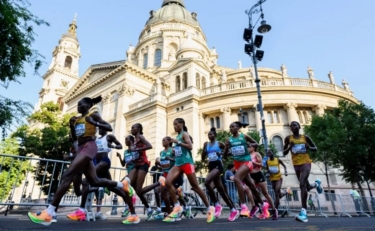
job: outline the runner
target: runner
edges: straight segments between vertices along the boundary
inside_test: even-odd
[[[142,192],[142,189],[146,175],[150,166],[150,162],[149,162],[146,154],[146,150],[152,149],[152,145],[147,141],[143,135],[143,128],[141,124],[137,123],[131,126],[131,133],[134,137],[134,145],[127,150],[133,154],[133,169],[128,173],[128,177],[125,177],[125,181],[130,182],[131,179],[131,186],[135,189],[136,193],[140,199],[147,210],[147,216],[146,220],[150,219],[157,213],[151,209],[149,205],[147,200]]]
[[[275,193],[275,205],[276,209],[278,209],[280,204],[280,199],[287,194],[286,193],[286,192],[281,193],[281,188],[283,181],[283,179],[280,170],[280,166],[281,164],[284,168],[284,173],[286,177],[287,175],[287,169],[285,165],[280,159],[275,157],[272,150],[268,149],[267,153],[268,159],[266,163],[266,168],[270,174],[270,179],[272,186],[273,189]]]
[[[239,129],[243,126],[241,122],[235,122],[230,125],[230,133],[233,135],[225,141],[226,148],[225,146],[224,157],[227,157],[229,150],[233,156],[234,162],[234,166],[237,171],[234,178],[235,185],[236,185],[241,203],[241,209],[240,216],[245,217],[252,217],[256,214],[259,209],[257,206],[253,206],[251,212],[249,210],[246,204],[244,189],[242,183],[243,182],[249,187],[255,200],[263,206],[264,204],[256,188],[249,175],[249,174],[253,168],[253,164],[249,153],[247,147],[247,142],[254,144],[258,144],[255,140],[249,136],[245,134],[239,133]]]
[[[206,157],[208,158],[209,169],[209,173],[206,178],[205,185],[206,189],[211,200],[215,206],[215,217],[218,218],[221,214],[223,208],[218,201],[214,190],[211,186],[212,181],[223,199],[229,207],[231,211],[229,216],[228,221],[235,221],[239,217],[239,213],[231,199],[229,197],[222,183],[221,175],[223,174],[224,170],[222,159],[222,151],[225,147],[225,144],[216,140],[217,133],[216,132],[216,128],[211,128],[208,134],[209,142],[205,142],[204,145],[202,155],[202,162],[205,161]]]
[[[178,134],[177,139],[171,139],[171,142],[175,143],[174,149],[175,159],[175,166],[171,168],[166,179],[164,177],[160,177],[160,181],[163,187],[165,184],[171,198],[171,200],[174,204],[174,208],[172,212],[162,221],[167,222],[172,222],[176,220],[183,211],[183,209],[180,204],[177,200],[175,193],[175,189],[173,183],[180,175],[185,174],[192,188],[200,197],[207,208],[207,222],[210,223],[214,221],[215,217],[215,208],[209,205],[208,200],[203,191],[199,186],[195,173],[194,163],[191,152],[192,148],[192,139],[188,133],[187,130],[184,119],[180,118],[176,118],[173,123],[174,129]]]
[[[261,191],[263,196],[267,199],[267,203],[270,205],[273,210],[273,214],[272,219],[277,221],[278,217],[278,212],[271,197],[268,192],[267,187],[267,183],[265,178],[264,175],[261,170],[263,166],[262,162],[262,158],[261,156],[257,151],[258,145],[256,144],[252,144],[248,143],[249,151],[251,155],[252,162],[254,167],[251,171],[250,175],[253,180],[254,180],[256,187],[260,188]],[[268,210],[268,206],[264,206],[263,209],[262,214],[257,218],[260,219],[266,219],[270,217],[269,211]]]
[[[134,141],[135,141],[133,136],[130,135],[125,138],[125,144],[128,148],[128,149],[124,151],[124,157],[122,160],[121,155],[121,154],[117,152],[117,156],[119,159],[122,166],[123,168],[126,164],[126,169],[128,174],[132,171],[134,167],[133,158],[133,153],[128,151],[133,147],[134,147]],[[137,218],[134,207],[136,202],[136,194],[135,196],[134,191],[131,187],[132,192],[128,194],[132,194],[132,203],[130,203],[134,206],[128,206],[128,204],[126,204],[124,212],[123,212],[121,217],[123,217],[128,218],[122,222],[124,223],[122,224],[130,224],[137,221],[136,217]],[[124,178],[128,177],[128,175]]]
[[[111,162],[107,155],[111,151],[110,147],[118,149],[122,149],[121,143],[117,140],[115,136],[111,135],[107,135],[107,131],[99,128],[99,134],[102,136],[96,139],[96,143],[98,148],[98,152],[96,156],[93,160],[94,166],[95,164],[96,173],[99,178],[105,178],[111,180],[111,176],[109,170],[111,166]],[[83,187],[82,192],[81,205],[79,209],[73,213],[67,215],[68,219],[82,221],[86,219],[86,214],[85,205],[87,200],[88,194],[92,192],[96,192],[97,204],[101,206],[102,200],[104,197],[104,189],[101,187],[90,187],[90,186],[85,178],[82,185]],[[125,201],[129,202],[129,198],[131,200],[123,191],[116,188],[109,188],[109,190],[113,192],[122,197]],[[97,212],[94,217],[99,220],[104,220],[108,219],[100,212],[100,206],[97,206]],[[106,193],[109,194],[109,191]]]
[[[56,208],[64,195],[69,188],[75,175],[77,175],[82,170],[91,186],[114,187],[122,188],[126,191],[129,191],[129,187],[126,181],[121,182],[111,181],[110,180],[97,177],[95,168],[92,161],[95,157],[97,153],[97,147],[95,143],[95,136],[97,127],[108,131],[112,131],[111,126],[105,121],[101,117],[98,112],[93,112],[89,113],[90,108],[101,101],[102,97],[100,96],[95,98],[84,98],[79,101],[77,106],[78,112],[82,115],[79,117],[74,116],[70,120],[70,125],[71,133],[73,136],[74,144],[77,154],[76,156],[67,170],[63,175],[58,189],[54,196],[52,203],[43,212],[33,213],[29,212],[28,216],[31,221],[37,224],[47,225],[51,225],[52,216]]]
[[[296,218],[297,221],[304,222],[308,222],[308,219],[306,211],[307,207],[308,191],[314,188],[316,188],[319,194],[323,192],[320,179],[316,179],[315,183],[309,184],[308,179],[310,174],[312,161],[308,155],[307,150],[313,151],[317,151],[317,148],[309,136],[300,134],[299,131],[301,127],[299,123],[295,121],[291,121],[290,128],[293,134],[286,137],[284,141],[284,155],[287,155],[290,151],[292,155],[292,160],[297,177],[300,183],[301,197],[302,208],[300,214]]]

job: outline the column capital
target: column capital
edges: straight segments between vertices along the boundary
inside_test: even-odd
[[[322,115],[324,114],[324,110],[327,108],[326,105],[322,104],[319,104],[314,107],[313,108],[313,109],[317,115]]]
[[[298,106],[299,105],[293,102],[290,102],[284,105],[284,109],[286,110],[294,108],[297,108]]]
[[[129,86],[125,83],[123,84],[121,84],[117,89],[117,94],[118,92],[119,96],[124,96],[122,95],[126,94],[130,96],[132,96],[133,95],[135,91],[133,87]]]
[[[102,99],[103,103],[103,104],[107,104],[108,103],[111,96],[110,92],[106,92],[108,93],[105,93]]]
[[[220,111],[223,113],[231,113],[231,108],[229,107],[223,107],[225,108],[221,108]]]

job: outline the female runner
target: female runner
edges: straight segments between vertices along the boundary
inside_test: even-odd
[[[211,128],[208,134],[209,142],[205,142],[204,145],[202,155],[202,161],[205,161],[206,157],[208,158],[209,169],[209,173],[207,177],[206,176],[205,186],[207,190],[211,200],[215,205],[215,217],[218,218],[221,214],[223,208],[219,203],[213,188],[211,186],[212,181],[223,199],[231,210],[228,220],[232,221],[236,220],[239,216],[239,212],[235,207],[232,201],[229,197],[222,183],[220,176],[224,171],[222,160],[222,151],[225,147],[224,143],[220,142],[216,140],[217,133],[215,128]]]
[[[67,170],[63,175],[59,187],[56,192],[52,202],[45,211],[34,213],[29,212],[28,216],[31,221],[38,224],[46,225],[50,225],[53,213],[71,184],[74,176],[78,174],[82,170],[90,185],[94,187],[116,187],[121,188],[125,191],[129,191],[129,187],[126,181],[120,182],[113,181],[97,177],[95,168],[92,159],[97,155],[97,147],[95,143],[95,136],[97,127],[108,131],[112,131],[111,127],[107,122],[103,120],[97,111],[89,113],[90,108],[101,101],[102,97],[100,96],[95,98],[89,98],[87,97],[82,99],[78,102],[77,109],[81,116],[79,117],[74,116],[70,120],[70,125],[71,133],[73,136],[74,144],[77,154],[76,156]]]
[[[232,136],[226,140],[225,145],[224,157],[226,157],[229,150],[233,156],[234,162],[234,166],[237,171],[234,178],[235,185],[236,185],[241,203],[241,209],[240,216],[245,217],[253,217],[258,209],[255,205],[250,212],[246,204],[244,190],[242,183],[243,182],[249,187],[254,197],[254,200],[262,204],[263,206],[263,202],[256,188],[249,175],[249,174],[253,168],[253,164],[251,160],[251,157],[247,149],[247,142],[250,142],[252,144],[258,144],[255,140],[249,136],[245,134],[239,133],[239,129],[243,126],[241,122],[235,122],[230,125],[230,131]]]
[[[191,151],[193,147],[192,146],[192,139],[188,133],[187,130],[184,119],[180,118],[176,118],[173,123],[174,129],[178,134],[177,139],[171,139],[172,142],[175,143],[174,149],[175,159],[175,166],[171,168],[169,172],[166,181],[164,177],[160,177],[160,181],[162,185],[166,185],[168,191],[172,201],[174,204],[174,208],[172,212],[162,221],[167,222],[173,222],[178,218],[179,214],[183,212],[183,209],[180,204],[177,200],[173,183],[180,175],[185,174],[192,188],[200,197],[207,208],[207,222],[210,223],[215,220],[215,208],[209,205],[208,200],[203,191],[199,186],[195,173],[195,169]]]
[[[307,150],[313,151],[317,151],[317,148],[309,136],[300,134],[299,131],[301,127],[299,123],[295,121],[291,121],[290,128],[293,134],[286,137],[284,141],[284,155],[287,155],[290,151],[292,155],[292,160],[296,175],[300,183],[301,197],[302,208],[300,214],[296,218],[297,221],[303,222],[307,222],[308,220],[306,211],[307,207],[308,191],[314,188],[316,188],[319,194],[323,192],[323,188],[321,186],[321,180],[317,179],[314,183],[310,184],[308,180],[310,174],[312,161],[308,155]]]

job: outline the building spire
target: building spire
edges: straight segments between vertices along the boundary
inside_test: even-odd
[[[71,34],[75,39],[76,37],[76,31],[77,27],[76,22],[77,13],[76,12],[74,18],[72,22],[69,26],[69,28],[68,33]]]

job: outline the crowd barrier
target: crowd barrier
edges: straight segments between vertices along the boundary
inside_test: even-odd
[[[11,209],[28,209],[38,206],[45,207],[52,201],[54,194],[60,183],[63,172],[69,167],[70,162],[47,159],[0,154],[0,212],[4,212],[5,216]],[[369,216],[374,213],[375,202],[373,197],[363,197],[355,199],[349,195],[330,194],[326,193],[322,194],[318,194],[313,190],[308,193],[312,196],[312,203],[308,204],[307,212],[316,216],[328,217],[328,215],[332,216]],[[292,189],[292,195],[287,194],[280,199],[279,214],[290,216],[297,216],[301,208],[301,194],[299,189]],[[184,178],[183,190],[184,194],[184,198],[188,206],[191,206],[194,216],[200,213],[205,214],[205,207],[203,202],[199,196],[192,190],[190,185],[186,178]],[[111,215],[117,215],[117,211],[123,209],[125,205],[122,199],[113,193],[104,196],[102,203],[100,207],[111,207]],[[64,196],[61,201],[59,208],[68,207],[79,207],[80,203],[80,197],[75,196],[72,187]],[[235,184],[231,181],[224,181],[228,194],[235,204],[237,208],[241,208]],[[112,167],[110,171],[113,180],[118,181],[122,180],[127,174],[125,168]],[[152,190],[145,195],[151,207],[156,207],[154,191]],[[93,207],[97,207],[96,203],[92,203],[96,200],[93,193],[90,194],[86,205],[90,212]],[[156,172],[149,172],[144,182],[144,186],[149,185],[153,183],[153,174],[161,174]],[[205,191],[205,177],[197,177],[201,188]],[[267,191],[275,201],[275,193],[270,185]],[[229,209],[218,193],[216,193],[220,203],[223,205],[224,209]],[[137,208],[144,208],[138,197],[135,206]]]

